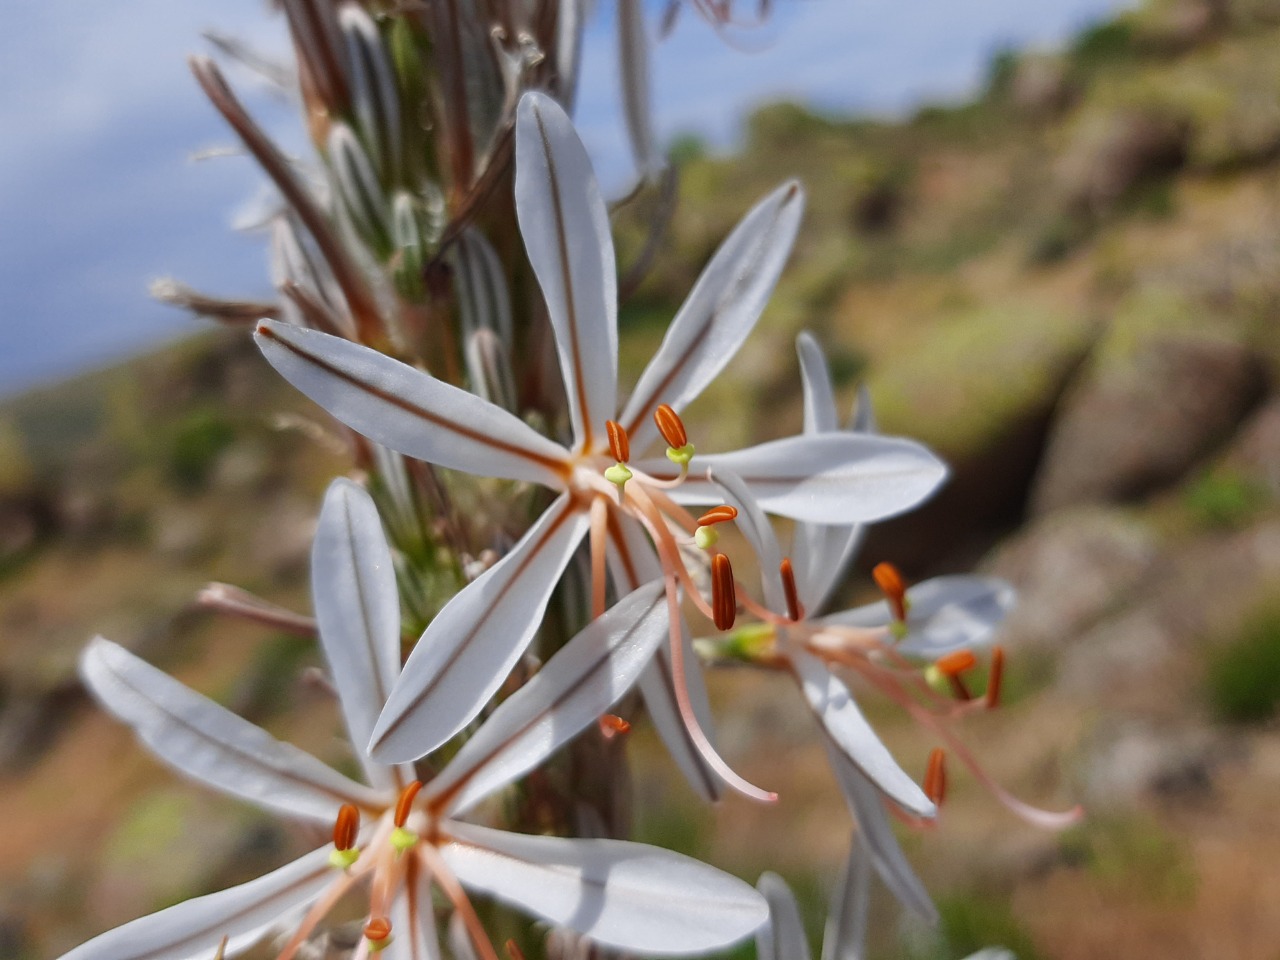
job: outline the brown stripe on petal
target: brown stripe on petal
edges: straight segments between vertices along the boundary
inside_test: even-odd
[[[718,630],[726,631],[732,628],[736,619],[736,595],[733,572],[728,556],[722,553],[717,553],[712,560],[712,605],[715,625]]]

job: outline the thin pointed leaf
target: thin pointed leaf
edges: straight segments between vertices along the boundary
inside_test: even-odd
[[[889,798],[905,809],[921,817],[936,816],[936,807],[913,780],[902,770],[861,713],[847,687],[817,658],[801,649],[792,647],[787,653],[793,672],[816,717],[839,748],[856,767]]]
[[[742,477],[765,512],[804,521],[846,524],[879,520],[907,511],[931,495],[946,477],[946,467],[923,446],[905,439],[844,433],[786,437],[734,452],[695,456],[688,479],[670,493],[680,504],[706,504],[718,502],[718,491],[701,473],[707,469],[732,471]],[[665,459],[640,462],[640,469],[661,480],[675,477],[678,471]]]
[[[274,321],[260,322],[255,338],[266,359],[293,385],[343,423],[367,437],[408,456],[482,476],[530,481],[554,488],[563,487],[568,452],[497,406],[371,349],[344,339]]]
[[[515,199],[521,234],[547,305],[566,387],[575,441],[584,448],[591,446],[615,411],[617,388],[616,266],[607,213],[587,154],[565,111],[546,95],[533,92],[524,94],[517,109]]]
[[[381,795],[345,777],[294,746],[277,740],[265,731],[222,708],[115,644],[100,637],[93,639],[81,657],[81,679],[102,705],[131,728],[156,756],[171,767],[218,790],[290,816],[331,824],[341,804],[348,803],[367,808],[381,806]]]
[[[442,772],[427,786],[428,799],[448,798],[442,814],[448,816],[463,813],[481,799],[535,767],[608,710],[633,685],[668,632],[668,613],[661,579],[633,591],[574,637],[525,685],[501,704]]]
[[[368,493],[347,479],[337,479],[329,486],[319,518],[312,550],[312,591],[321,644],[342,705],[350,737],[371,784],[392,789],[400,785],[392,770],[372,760],[363,752],[400,669],[400,611],[394,567],[378,513]]]
[[[833,770],[859,830],[858,842],[865,846],[876,871],[893,894],[904,906],[932,924],[938,922],[938,913],[923,885],[909,863],[894,834],[879,791],[845,755],[837,744],[825,734],[823,740]]]
[[[803,190],[796,181],[783,184],[750,211],[717,250],[669,327],[661,345],[646,368],[619,420],[629,433],[634,451],[643,452],[658,436],[651,414],[663,402],[680,411],[697,397],[734,356],[757,321],[775,285],[795,239],[804,202]]]
[[[64,955],[60,960],[207,960],[214,955],[223,936],[228,938],[225,956],[231,957],[251,947],[277,926],[318,898],[336,876],[328,858],[331,847],[326,846],[255,880],[213,894],[189,900],[104,933]]]
[[[865,839],[855,834],[840,878],[832,894],[823,939],[822,960],[865,960],[865,951],[868,928],[872,861]]]
[[[471,721],[496,692],[534,636],[554,587],[586,531],[588,519],[566,494],[553,503],[508,555],[453,597],[432,622],[415,647],[393,689],[371,739],[370,754],[381,762],[407,762],[434,751]]]
[[[763,898],[745,882],[685,856],[642,844],[608,840],[581,840],[515,834],[451,822],[448,829],[454,840],[442,849],[444,859],[463,884],[583,934],[604,945],[645,954],[696,954],[722,948],[749,935],[768,917]]]
[[[756,931],[757,960],[811,960],[812,954],[804,929],[795,896],[782,878],[770,871],[761,875],[756,887],[765,898],[769,908],[769,921]]]
[[[650,719],[668,751],[690,785],[701,798],[709,802],[719,801],[722,791],[722,779],[709,765],[690,737],[675,698],[671,651],[664,643],[640,678],[639,685]],[[637,522],[625,516],[620,516],[617,534],[613,537],[607,559],[615,585],[621,591],[628,591],[653,578],[662,576],[662,569],[646,534]],[[701,665],[694,652],[689,629],[682,615],[680,625],[689,701],[700,728],[714,745],[711,708]]]
[[[708,479],[720,487],[725,502],[737,509],[736,525],[756,554],[759,565],[765,602],[770,609],[779,613],[785,613],[787,609],[780,572],[781,554],[776,537],[765,515],[745,483],[730,470],[708,470]]]
[[[900,654],[934,660],[950,651],[980,647],[989,643],[997,627],[1016,602],[1016,592],[1007,582],[993,577],[958,575],[933,578],[909,588],[908,635],[894,647]],[[881,601],[822,618],[818,623],[857,627],[888,626],[892,618],[886,602]]]

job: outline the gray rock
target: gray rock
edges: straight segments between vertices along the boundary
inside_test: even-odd
[[[1145,337],[1121,357],[1107,356],[1092,364],[1068,395],[1053,429],[1032,496],[1032,512],[1044,513],[1073,504],[1133,499],[1180,478],[1195,463],[1221,445],[1262,394],[1265,382],[1264,369],[1253,352],[1241,343],[1186,332]]]
[[[1184,164],[1189,148],[1191,128],[1184,120],[1161,112],[1127,108],[1087,114],[1079,123],[1058,169],[1058,178],[1068,212],[1095,217],[1108,213],[1139,184],[1170,173]]]
[[[1198,803],[1210,799],[1215,772],[1231,753],[1209,729],[1193,725],[1171,727],[1142,720],[1127,720],[1100,722],[1086,741],[1081,800],[1092,809],[1111,810],[1121,806],[1131,806],[1145,798],[1155,796],[1167,801]]]
[[[1019,603],[1002,628],[1002,641],[1013,646],[1059,648],[1121,604],[1150,568],[1158,552],[1155,537],[1146,525],[1115,509],[1081,507],[1036,521],[1004,544],[991,562],[991,571],[1010,580],[1019,591]]]

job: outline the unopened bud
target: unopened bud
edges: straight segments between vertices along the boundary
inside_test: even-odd
[[[390,204],[373,164],[353,131],[342,122],[335,122],[330,129],[327,147],[328,159],[339,195],[357,232],[382,259],[390,255]]]
[[[713,557],[711,570],[713,619],[717,629],[723,631],[731,629],[736,619],[736,595],[733,571],[728,556],[719,552]]]

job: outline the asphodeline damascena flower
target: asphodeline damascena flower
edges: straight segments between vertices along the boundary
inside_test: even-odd
[[[334,842],[247,884],[191,900],[109,931],[68,954],[63,960],[181,960],[211,957],[224,936],[228,957],[288,923],[295,926],[279,957],[291,958],[333,906],[357,885],[369,888],[361,956],[379,952],[392,960],[423,960],[439,956],[431,888],[438,887],[480,958],[497,959],[464,889],[484,893],[604,944],[640,954],[687,954],[716,949],[750,934],[765,918],[764,902],[748,885],[718,870],[669,851],[630,842],[519,835],[462,820],[483,800],[518,779],[599,718],[633,684],[669,631],[662,582],[653,582],[626,596],[561,649],[532,679],[500,704],[446,767],[424,785],[413,779],[412,767],[382,765],[362,750],[400,666],[400,621],[392,561],[375,508],[363,489],[339,479],[326,496],[313,551],[313,589],[322,650],[368,784],[357,783],[219,706],[109,641],[95,638],[82,657],[82,675],[89,690],[166,764],[214,788],[291,818],[333,826]]]
[[[831,896],[823,935],[821,960],[863,960],[867,955],[866,948],[871,887],[871,861],[866,848],[855,839]],[[758,929],[756,936],[757,960],[811,960],[812,955],[796,898],[784,880],[776,874],[767,872],[760,877],[757,887],[769,903],[769,921]],[[1014,954],[1004,948],[988,947],[968,956],[964,960],[1015,960]]]
[[[474,474],[542,484],[560,494],[509,553],[447,604],[416,645],[372,735],[371,754],[387,762],[412,760],[440,747],[483,708],[533,637],[555,583],[581,540],[591,534],[594,613],[603,612],[608,554],[621,543],[623,521],[640,523],[659,562],[673,607],[681,584],[708,613],[681,558],[677,535],[688,538],[696,524],[680,505],[716,503],[719,493],[705,478],[705,468],[725,468],[743,477],[764,510],[801,520],[852,523],[879,519],[908,509],[933,492],[946,470],[930,452],[912,441],[846,432],[795,436],[728,453],[695,455],[678,414],[730,361],[756,321],[783,265],[798,226],[802,197],[798,184],[785,184],[752,210],[713,256],[618,415],[615,263],[607,213],[585,150],[564,110],[542,94],[525,94],[516,113],[516,204],[521,232],[547,306],[564,379],[573,443],[564,447],[488,401],[358,344],[272,320],[260,323],[257,338],[266,357],[290,382],[351,428],[403,454]],[[663,650],[685,736],[723,777],[746,792],[763,795],[723,766],[697,726],[676,618],[672,618],[672,642]],[[668,456],[632,462],[629,451],[644,452],[662,436]]]

